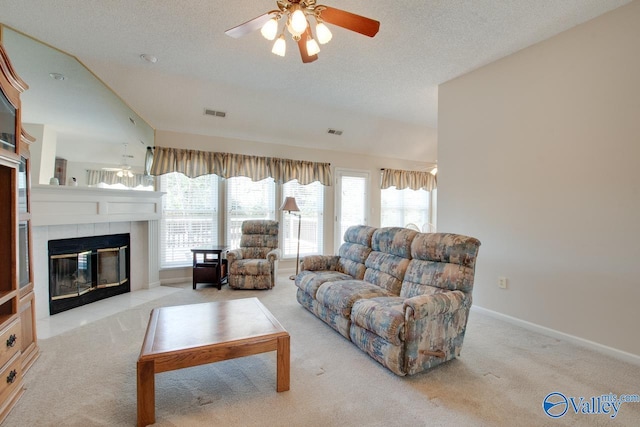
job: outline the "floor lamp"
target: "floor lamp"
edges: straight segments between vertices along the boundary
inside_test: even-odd
[[[291,214],[294,212],[301,212],[296,202],[295,197],[286,197],[279,210],[286,211]],[[301,215],[302,214],[298,213],[298,229],[297,244],[296,267],[296,274],[289,277],[290,280],[294,280],[298,273],[299,263],[300,241],[301,219]]]

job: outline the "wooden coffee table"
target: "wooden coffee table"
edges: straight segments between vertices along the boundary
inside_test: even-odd
[[[158,308],[152,310],[137,365],[137,423],[140,427],[155,423],[155,374],[189,367],[271,351],[277,351],[277,373],[276,390],[280,392],[290,390],[290,337],[288,333],[262,303],[256,297],[234,300]]]

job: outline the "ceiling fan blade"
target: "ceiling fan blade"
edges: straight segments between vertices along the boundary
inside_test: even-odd
[[[323,21],[370,37],[373,37],[379,32],[380,22],[375,20],[338,9],[326,6],[322,6],[323,9],[320,13],[320,17]]]
[[[239,38],[250,33],[259,29],[268,21],[272,18],[273,13],[275,13],[278,11],[271,11],[237,26],[227,30],[225,32],[227,35],[235,38]]]
[[[302,36],[298,42],[298,45],[303,63],[309,63],[314,61],[318,59],[318,54],[312,55],[308,55],[306,44],[306,42],[311,36],[309,27],[307,27],[306,33]]]

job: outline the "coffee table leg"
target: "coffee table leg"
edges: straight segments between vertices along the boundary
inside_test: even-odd
[[[138,427],[143,427],[155,423],[155,382],[154,361],[138,361],[137,363],[137,423]]]
[[[289,335],[277,338],[277,392],[282,392],[290,389],[290,337]]]

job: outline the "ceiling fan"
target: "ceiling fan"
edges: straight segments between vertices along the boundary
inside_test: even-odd
[[[123,154],[122,156],[123,160],[119,167],[113,168],[105,167],[101,168],[106,171],[118,172],[115,174],[119,177],[125,177],[132,178],[134,175],[128,162],[128,159],[132,159],[135,157],[132,155],[127,155],[127,143],[123,143]]]
[[[324,5],[316,5],[316,0],[276,0],[278,10],[273,10],[244,23],[225,31],[225,34],[235,38],[239,38],[260,28],[263,36],[269,40],[276,40],[271,52],[279,56],[284,56],[286,50],[285,29],[291,34],[293,40],[297,42],[303,63],[309,63],[318,59],[319,48],[318,43],[325,44],[331,40],[332,35],[325,22],[371,37],[375,36],[379,30],[380,22],[375,20]],[[317,41],[314,37],[311,28],[309,17],[312,17],[316,24],[315,30]],[[284,17],[284,24],[279,32],[279,22]],[[279,38],[275,38],[280,33]]]

